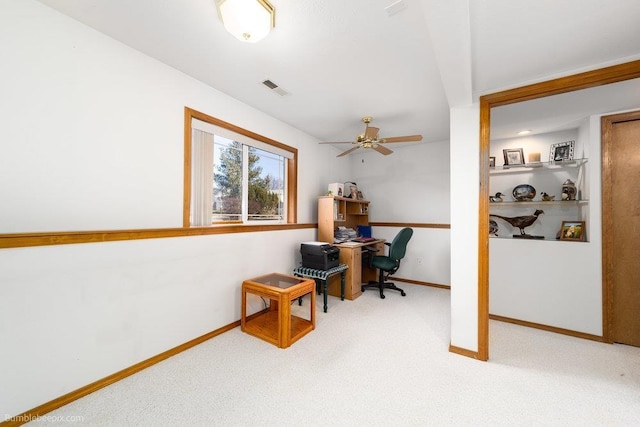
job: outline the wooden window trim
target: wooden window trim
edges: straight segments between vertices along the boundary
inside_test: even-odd
[[[298,150],[292,147],[221,120],[185,106],[184,121],[184,180],[183,203],[183,227],[190,228],[191,176],[191,152],[192,130],[191,123],[194,118],[214,125],[219,126],[234,132],[279,148],[292,153],[294,158],[287,160],[287,224],[295,224],[297,221],[297,172]],[[228,227],[225,225],[221,225],[216,228],[223,228]]]

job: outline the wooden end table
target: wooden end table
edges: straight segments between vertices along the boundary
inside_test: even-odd
[[[308,279],[277,273],[272,273],[252,279],[245,280],[242,284],[241,330],[275,345],[281,348],[287,348],[315,328],[315,280]],[[309,293],[311,297],[309,320],[291,314],[291,302],[302,297]],[[247,317],[247,293],[271,300],[268,309]]]

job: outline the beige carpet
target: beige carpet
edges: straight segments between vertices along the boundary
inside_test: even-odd
[[[244,333],[237,328],[159,364],[49,414],[59,420],[69,416],[83,419],[74,425],[107,426],[390,426],[461,425],[488,426],[541,425],[548,426],[640,426],[640,348],[604,344],[499,322],[491,321],[490,361],[485,363],[449,353],[449,290],[398,283],[408,292],[406,298],[390,291],[382,301],[375,291],[368,291],[355,301],[341,301],[330,296],[328,313],[322,313],[322,298],[317,299],[317,329],[285,351]],[[49,425],[48,420],[42,419],[28,425]]]

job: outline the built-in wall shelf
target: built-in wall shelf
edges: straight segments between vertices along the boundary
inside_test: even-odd
[[[501,202],[489,202],[490,213],[510,218],[522,216],[532,215],[538,210],[542,211],[536,221],[526,229],[527,234],[544,236],[547,241],[556,241],[555,237],[564,221],[587,221],[587,230],[589,229],[588,222],[589,193],[588,188],[584,186],[583,172],[588,168],[588,158],[553,162],[541,162],[533,164],[503,166],[491,168],[490,175],[490,194],[502,193]],[[498,218],[498,236],[493,237],[512,239],[512,235],[518,233],[518,229],[511,226]],[[533,198],[520,201],[516,200],[515,192],[517,188],[522,186],[533,187]],[[569,181],[575,183],[575,195],[577,200],[562,200],[564,184]],[[555,199],[551,201],[543,201],[542,196],[547,194]],[[534,239],[523,239],[528,241]]]
[[[497,236],[489,235],[490,239],[495,240],[505,240],[520,241],[524,241],[531,242],[529,241],[544,242],[552,242],[555,244],[560,243],[569,245],[569,246],[580,243],[590,243],[587,241],[568,241],[560,240],[556,238],[549,238],[545,237],[544,239],[526,238],[517,238],[512,236],[514,235],[508,236]]]
[[[589,159],[577,159],[573,160],[552,162],[544,162],[530,163],[522,165],[516,165],[498,166],[490,168],[490,175],[525,173],[535,173],[541,171],[555,171],[570,168],[578,168],[584,165]]]
[[[490,203],[490,209],[499,208],[508,208],[530,206],[540,207],[549,206],[560,206],[571,207],[585,205],[589,204],[588,200],[571,200],[561,201],[563,200],[545,201],[540,200],[538,201],[512,201],[494,202]]]

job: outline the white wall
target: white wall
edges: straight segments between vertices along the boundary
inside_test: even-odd
[[[451,141],[450,145],[451,161],[451,291],[451,345],[472,351],[478,351],[478,245],[479,175],[479,104],[451,108]]]
[[[187,106],[299,149],[298,188],[298,223],[315,222],[317,213],[316,197],[347,167],[348,161],[336,162],[334,152],[311,137],[56,12],[33,0],[0,2],[0,52],[4,66],[0,68],[0,181],[0,233],[38,231],[181,227],[182,219],[183,108]],[[299,263],[299,242],[316,239],[315,229],[8,249],[0,250],[0,414],[15,415],[239,319],[241,279],[275,271],[288,272]]]
[[[599,336],[602,336],[602,294],[601,261],[596,255],[600,252],[594,241],[588,243],[513,239],[490,239],[490,278],[489,287],[490,303],[489,310],[491,314]]]
[[[375,221],[400,222],[449,223],[450,219],[449,199],[450,195],[449,172],[449,141],[411,143],[400,147],[389,146],[395,151],[392,155],[384,156],[371,150],[357,154],[351,155],[351,174],[355,177],[359,190],[363,191],[365,198],[371,201],[370,208],[370,220]]]
[[[385,156],[371,150],[351,155],[351,175],[348,180],[355,181],[367,200],[371,201],[369,209],[369,221],[374,222],[394,222],[448,224],[450,220],[449,203],[449,141],[408,144],[401,146],[392,146],[393,154]],[[431,283],[450,285],[450,229],[415,228],[413,236],[407,248],[407,253],[397,274],[398,277]],[[398,227],[376,227],[372,230],[374,237],[383,238],[391,242],[399,231]]]
[[[240,285],[244,279],[275,271],[290,272],[299,262],[299,242],[315,239],[315,229],[252,233],[12,249],[0,251],[0,339],[2,346],[0,361],[0,414],[16,415],[190,340],[240,319]],[[262,308],[257,300],[250,311]]]
[[[183,153],[183,108],[187,106],[294,147],[300,148],[299,184],[300,188],[299,220],[304,222],[313,220],[316,213],[310,202],[323,190],[316,183],[327,181],[337,167],[347,164],[334,162],[329,149],[318,145],[316,140],[221,93],[36,2],[2,2],[1,22],[3,63],[0,87],[3,94],[0,110],[4,124],[0,129],[0,137],[3,143],[0,159],[0,180],[14,184],[0,187],[0,198],[6,202],[0,212],[0,232],[16,232],[177,227],[182,225]]]
[[[601,185],[600,134],[599,117],[585,119],[578,129],[539,135],[513,140],[491,141],[491,155],[500,155],[502,148],[509,146],[513,148],[524,147],[526,159],[527,152],[540,151],[547,156],[550,144],[575,139],[575,159],[591,155],[584,169],[586,185],[583,185],[582,197],[589,202],[582,208],[553,205],[543,208],[545,212],[533,227],[527,228],[527,233],[545,235],[545,240],[490,239],[490,281],[489,285],[490,313],[502,316],[594,335],[602,336],[601,204]],[[514,179],[521,179],[534,186],[539,192],[549,188],[555,188],[554,192],[546,191],[559,197],[561,183],[569,176],[576,180],[570,170],[510,175],[511,181],[503,181],[501,176],[491,176],[491,191],[511,192],[494,186],[498,183],[509,186],[515,183]],[[579,220],[581,214],[586,221],[588,242],[561,242],[555,240],[555,233],[560,227],[562,220]],[[501,228],[514,232],[508,225],[498,220]],[[515,215],[515,210],[505,216]]]

